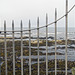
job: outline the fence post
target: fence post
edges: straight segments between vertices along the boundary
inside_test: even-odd
[[[47,27],[48,21],[48,15],[46,13],[46,75],[48,75],[48,25]]]
[[[7,75],[7,47],[6,36],[6,21],[4,21],[4,39],[5,51],[5,75]]]
[[[1,57],[1,49],[0,52],[0,75],[1,75],[1,60],[2,62]],[[1,30],[0,33],[1,35]]]
[[[15,46],[14,35],[14,21],[12,21],[12,35],[13,47],[13,75],[15,75]]]
[[[39,68],[40,70],[39,66],[40,68],[39,61],[39,16],[37,19],[37,42],[38,54],[38,75],[40,75],[40,73],[39,70],[40,72]]]
[[[29,75],[31,75],[31,29],[30,31],[31,28],[31,24],[29,19]]]
[[[68,37],[67,33],[68,29],[67,30],[68,26],[68,13],[67,15],[68,9],[68,0],[66,0],[66,24],[65,35],[66,33],[65,37],[66,35],[65,42],[65,46],[66,44],[65,50],[66,48],[65,53],[65,66],[66,70],[65,75],[67,75],[67,38],[68,40],[67,35]]]
[[[0,75],[1,75],[1,48],[0,50]]]
[[[22,27],[23,29],[22,24],[22,20],[21,22],[21,75],[23,75],[23,34]]]
[[[55,9],[55,75],[57,75],[57,57],[56,59],[57,51],[56,52],[57,49],[57,20],[56,22],[57,18],[57,9]]]

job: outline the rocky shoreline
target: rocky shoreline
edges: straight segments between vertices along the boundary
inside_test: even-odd
[[[20,48],[21,44],[21,41],[19,40],[15,40],[15,53],[16,61],[15,59],[16,67],[16,75],[21,75],[21,60],[19,59],[21,55],[21,46]],[[12,72],[13,66],[13,62],[12,64],[13,58],[12,60],[13,56],[13,50],[11,49],[13,49],[12,45],[13,47],[12,41],[9,40],[11,39],[7,39],[7,50],[8,64],[8,75],[13,75],[13,70]],[[1,42],[0,43],[1,57],[2,61],[1,59],[1,62],[4,62],[1,67],[1,72],[2,74],[0,75],[4,75],[5,74],[4,69],[5,71],[5,61],[4,63],[5,58],[4,55],[5,57],[4,52],[5,52],[4,49],[4,40],[2,39],[0,39]],[[57,66],[58,70],[57,75],[65,75],[65,60],[61,59],[57,60],[57,62],[58,65]],[[46,40],[44,39],[40,39],[39,42],[40,48],[39,46],[40,54],[41,56],[45,56],[46,54],[45,50],[46,51],[45,47],[46,45]],[[46,64],[45,60],[46,62],[45,58],[41,58],[40,61],[40,75],[46,75]],[[57,45],[58,43],[57,49],[61,51],[56,53],[58,54],[57,55],[60,55],[61,56],[65,54],[61,53],[59,53],[65,49],[65,40],[57,40]],[[53,40],[48,40],[48,50],[51,51],[47,54],[50,56],[51,56],[55,55],[55,52],[53,52],[55,48],[54,49],[55,41]],[[37,54],[37,50],[38,52],[37,47],[37,40],[31,40],[31,54],[32,56],[36,56]],[[54,75],[55,61],[54,59],[50,59],[52,60],[48,60],[48,63],[49,75]],[[24,57],[29,56],[29,42],[28,40],[24,40],[23,43],[23,55],[26,56]],[[37,75],[37,58],[33,59],[35,58],[33,58],[31,59],[33,64],[32,65],[32,75]],[[28,66],[29,59],[26,59],[25,57],[23,64],[24,62],[23,68],[24,66],[24,75],[29,75],[29,64]],[[72,70],[71,72],[72,67],[75,67],[75,61],[68,61],[68,75],[72,75]],[[74,47],[75,41],[75,40],[68,40],[68,48],[74,50],[75,50],[75,45]]]

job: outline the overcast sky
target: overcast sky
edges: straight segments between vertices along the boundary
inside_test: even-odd
[[[36,22],[38,15],[40,18],[40,26],[45,25],[45,16],[47,12],[48,14],[49,20],[48,20],[49,22],[47,23],[50,23],[54,21],[54,14],[55,8],[57,8],[58,14],[58,18],[65,14],[65,1],[67,0],[0,0],[0,27],[4,26],[3,25],[3,20],[7,20],[7,26],[10,27],[11,27],[11,20],[15,20],[15,26],[18,27],[20,23],[21,18],[23,20],[23,24],[25,25],[22,25],[27,27],[28,23],[29,18],[30,19],[33,27],[37,25],[35,24],[38,22]],[[69,15],[69,26],[75,26],[75,21],[74,23],[75,19],[75,7]],[[67,9],[69,9],[75,4],[75,0],[68,0],[69,6],[69,8]],[[65,20],[64,19],[62,20],[59,22],[58,21],[58,26],[62,26],[63,27],[65,23],[64,24]]]

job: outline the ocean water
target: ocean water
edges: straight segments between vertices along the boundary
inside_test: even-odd
[[[57,39],[61,39],[61,40],[65,39],[65,28],[63,27],[58,27],[57,30]],[[73,27],[69,27],[68,30],[68,39],[75,40],[75,28]],[[48,37],[51,37],[49,36],[54,37],[55,37],[55,28],[53,27],[48,27]],[[39,29],[39,36],[42,37],[46,37],[46,28],[43,28]],[[31,33],[32,38],[33,37],[37,37],[37,30],[32,30]],[[29,31],[24,31],[23,34],[23,36],[29,36]],[[21,36],[20,32],[16,32],[15,33],[15,37],[20,37]],[[12,32],[7,32],[7,36],[12,37]],[[18,30],[22,30],[21,29],[17,27],[13,28],[16,30],[14,31]],[[5,30],[9,31],[12,31],[12,28],[8,28]],[[23,27],[23,30],[28,30],[28,28],[27,27]],[[4,35],[4,33],[2,33],[1,32],[0,37],[3,37]],[[1,28],[0,31],[3,31],[4,29],[5,28]],[[35,28],[34,26],[32,29]]]

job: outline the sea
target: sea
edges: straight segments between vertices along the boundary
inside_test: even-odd
[[[65,40],[65,29],[67,28],[63,27],[58,27],[57,30],[57,40]],[[75,40],[75,28],[73,27],[69,27],[68,30],[67,35],[68,33],[68,39],[73,40]],[[49,37],[53,37],[54,39],[55,36],[55,28],[53,27],[48,27],[48,34],[47,32],[48,36]],[[42,28],[40,29],[39,30],[39,37],[46,37],[46,28]],[[27,31],[28,29],[28,27],[23,27],[24,33],[23,31],[23,36],[26,37],[26,36],[29,37],[29,31]],[[6,28],[6,31],[11,31],[11,32],[7,32],[7,36],[10,37],[12,37],[12,29],[10,26],[10,28]],[[32,30],[31,33],[32,38],[33,37],[37,37],[37,28],[36,30]],[[21,32],[16,32],[14,33],[15,37],[21,37]],[[22,29],[19,27],[15,27],[14,30],[16,31],[20,31]],[[3,37],[4,35],[4,33],[2,33],[4,32],[0,33],[0,37]],[[4,28],[0,28],[0,31],[5,31],[4,30]],[[52,38],[48,38],[51,40],[54,40]],[[30,28],[32,29],[36,28],[34,27]]]

